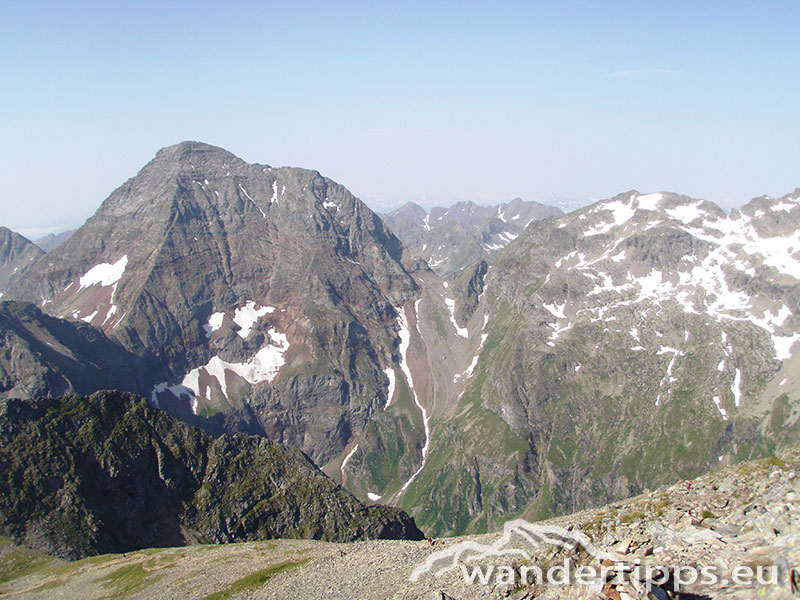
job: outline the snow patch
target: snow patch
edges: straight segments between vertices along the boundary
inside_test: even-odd
[[[248,193],[243,187],[240,183],[238,186],[245,196],[257,209],[261,214],[263,218],[266,218],[266,215],[263,210],[259,207]]]
[[[554,316],[558,319],[566,319],[565,312],[566,303],[565,301],[562,305],[550,304],[543,304],[543,307],[546,309]]]
[[[797,206],[797,204],[788,202],[780,202],[770,207],[770,210],[774,212],[781,211],[789,212]]]
[[[389,381],[388,385],[387,400],[385,405],[384,410],[388,408],[393,400],[396,387],[396,376],[395,371],[391,367],[387,367],[383,372],[387,377]]]
[[[449,310],[450,314],[450,319],[458,335],[465,338],[468,338],[468,330],[459,326],[455,319],[455,300],[448,298],[443,298]]]
[[[734,381],[731,387],[731,390],[734,396],[735,404],[737,407],[740,405],[741,395],[741,371],[738,369],[736,369],[735,374]]]
[[[661,346],[657,353],[659,355],[668,353],[672,353],[677,355],[679,356],[683,356],[684,354],[683,352],[677,349],[671,347],[665,346]]]
[[[662,193],[652,193],[643,195],[637,197],[638,203],[638,208],[652,211],[657,209],[660,202],[663,197]]]
[[[358,444],[355,445],[351,450],[345,457],[342,462],[340,469],[342,476],[343,481],[345,477],[345,468],[347,464],[352,457],[358,449]]]
[[[211,315],[208,320],[207,324],[204,324],[203,327],[207,338],[210,338],[213,332],[218,330],[222,325],[224,320],[225,312],[216,312]]]
[[[424,468],[429,450],[430,444],[430,433],[429,416],[426,409],[420,402],[413,384],[413,379],[407,363],[407,353],[410,343],[410,332],[405,311],[402,307],[398,309],[395,309],[398,315],[398,323],[400,326],[399,336],[401,341],[400,346],[401,361],[400,365],[405,377],[414,402],[420,411],[422,416],[425,435],[425,441],[422,451],[422,461],[420,466],[402,486],[400,492],[404,492]]]
[[[634,209],[626,203],[621,201],[613,201],[600,206],[597,210],[604,212],[610,212],[612,217],[610,222],[605,222],[601,223],[596,226],[585,231],[584,236],[587,237],[606,233],[613,228],[623,225],[633,217],[635,213]]]
[[[518,235],[513,233],[504,231],[498,235],[505,245],[516,239]]]
[[[277,189],[278,183],[276,179],[272,184],[272,188],[273,192],[272,196],[270,200],[271,203],[277,203],[278,201],[278,193]]]
[[[776,360],[785,361],[792,357],[792,348],[800,339],[800,333],[789,336],[777,336],[773,335],[772,338],[776,353]]]
[[[100,311],[96,310],[93,313],[88,316],[81,319],[83,321],[87,323],[91,323],[91,322],[98,313]]]
[[[244,307],[234,309],[234,314],[233,321],[241,328],[236,332],[242,339],[246,339],[249,335],[253,327],[261,317],[267,314],[271,314],[276,308],[267,306],[257,308],[255,301],[247,301]]]
[[[717,409],[720,413],[724,421],[728,420],[726,409],[722,408],[720,398],[719,396],[714,396],[713,399],[712,399]]]
[[[115,263],[101,263],[93,267],[82,276],[79,280],[80,286],[79,291],[96,284],[106,287],[116,284],[122,277],[127,266],[128,258],[126,254]]]
[[[272,382],[285,362],[284,356],[290,345],[285,334],[269,329],[270,342],[244,363],[231,363],[214,356],[204,365],[191,370],[184,378],[180,384],[170,386],[166,382],[156,385],[151,395],[154,405],[158,406],[157,394],[164,391],[168,390],[178,397],[189,395],[192,402],[193,412],[197,412],[197,398],[200,393],[199,379],[202,371],[211,377],[217,380],[223,395],[227,398],[227,384],[225,375],[227,371],[232,371],[252,385],[263,382]]]
[[[116,314],[117,310],[117,306],[112,304],[109,309],[103,322],[101,326],[105,326],[106,323]]]
[[[375,502],[381,499],[382,497],[383,496],[379,495],[369,492],[368,491],[367,496],[369,500]]]
[[[704,212],[699,202],[698,203],[682,205],[668,209],[665,211],[669,216],[686,224],[690,223],[695,220],[704,216]]]
[[[472,361],[468,367],[464,372],[464,377],[471,377],[478,363],[481,351],[489,335],[485,333],[481,335],[481,340],[478,347],[475,355]]]

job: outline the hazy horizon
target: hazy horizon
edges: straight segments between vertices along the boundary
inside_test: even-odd
[[[718,1],[634,5],[620,2],[502,3],[489,7],[442,2],[381,6],[356,2],[339,5],[238,2],[222,8],[211,3],[141,3],[133,7],[84,3],[5,5],[0,30],[3,136],[0,172],[5,180],[2,225],[35,236],[79,226],[115,188],[131,177],[162,147],[188,138],[222,146],[249,162],[312,168],[341,183],[377,211],[386,212],[410,200],[429,208],[465,200],[489,205],[518,197],[550,204],[555,197],[581,205],[631,189],[674,192],[710,200],[729,210],[759,195],[781,196],[800,186],[800,126],[795,104],[800,85],[795,26],[800,16],[798,3],[745,4]]]

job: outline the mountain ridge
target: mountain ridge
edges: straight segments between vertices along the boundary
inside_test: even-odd
[[[760,207],[757,200],[730,216],[711,203],[665,193],[640,195],[632,190],[557,219],[535,223],[497,255],[476,290],[482,298],[460,324],[469,334],[454,392],[458,399],[449,419],[434,430],[430,461],[445,467],[422,474],[411,501],[424,508],[413,514],[437,534],[484,530],[511,513],[539,519],[622,498],[677,477],[691,477],[722,463],[766,455],[797,440],[800,397],[792,344],[800,339],[798,315],[800,243],[797,239],[798,199],[790,194]],[[455,314],[467,299],[457,296]],[[456,496],[435,490],[462,489]],[[484,432],[464,436],[479,424]]]
[[[247,431],[302,449],[326,473],[363,499],[402,505],[433,535],[492,530],[510,514],[541,518],[626,497],[643,489],[780,449],[800,438],[800,389],[793,346],[800,337],[797,309],[800,299],[797,195],[756,199],[729,215],[712,203],[666,192],[644,194],[631,190],[560,217],[527,221],[522,200],[483,210],[467,203],[433,214],[453,231],[476,216],[489,235],[505,235],[503,247],[463,261],[458,271],[438,274],[410,252],[385,223],[344,188],[313,171],[246,164],[224,149],[186,142],[166,149],[110,196],[85,228],[13,281],[12,292],[38,301],[49,314],[96,325],[147,364],[146,394],[152,404],[215,433]],[[410,205],[408,226],[417,232],[431,215]],[[475,237],[454,236],[452,248],[475,248]],[[518,235],[505,228],[518,221]]]
[[[239,434],[215,439],[150,407],[145,400],[129,393],[99,392],[87,397],[0,401],[0,488],[0,529],[6,535],[56,555],[73,559],[100,553],[125,552],[146,547],[189,544],[201,541],[217,543],[284,537],[300,537],[341,541],[369,538],[423,538],[413,521],[399,509],[377,506],[367,507],[324,475],[300,452],[262,438]]]
[[[563,216],[561,209],[536,202],[515,198],[509,202],[486,206],[481,206],[469,201],[458,202],[447,208],[435,207],[428,211],[412,202],[382,216],[410,250],[428,262],[429,266],[441,276],[452,277],[471,265],[482,260],[490,260],[495,253],[515,239],[530,223],[545,218]]]

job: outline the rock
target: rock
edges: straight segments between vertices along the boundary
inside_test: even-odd
[[[5,227],[0,227],[0,292],[4,291],[11,280],[20,276],[45,253],[31,241],[17,233],[12,231]]]
[[[100,553],[124,552],[147,547],[177,546],[200,541],[218,543],[286,537],[302,537],[342,542],[370,538],[423,539],[422,533],[403,510],[378,505],[366,506],[322,473],[299,451],[256,436],[225,436],[215,439],[148,406],[147,400],[122,392],[99,392],[91,396],[29,401],[14,400],[0,401],[0,535],[26,541],[47,552],[73,559]]]
[[[629,538],[614,546],[614,551],[620,554],[625,555],[629,553],[631,549],[631,545],[633,544],[633,540]]]

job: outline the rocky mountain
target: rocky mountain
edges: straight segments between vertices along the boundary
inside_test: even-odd
[[[490,530],[514,514],[537,518],[564,513],[630,496],[650,488],[752,457],[762,456],[800,439],[800,345],[800,190],[779,199],[758,198],[728,216],[714,204],[676,195],[629,192],[562,217],[533,224],[495,257],[490,268],[467,273],[454,285],[430,292],[417,307],[425,342],[447,358],[445,371],[453,381],[439,383],[431,417],[431,440],[426,466],[406,492],[402,502],[425,527],[438,534]],[[437,332],[436,321],[449,337],[449,355]]]
[[[0,299],[12,276],[22,273],[26,269],[44,253],[32,241],[5,227],[0,227]]]
[[[301,537],[344,542],[368,538],[422,539],[422,535],[408,515],[398,509],[379,506],[367,507],[323,474],[300,452],[262,438],[239,434],[215,439],[148,406],[148,402],[129,393],[102,392],[86,397],[0,401],[0,533],[62,557],[75,558],[96,554],[201,542],[216,543],[275,538]]]
[[[106,337],[103,332],[85,323],[68,321],[43,314],[36,306],[28,303],[5,301],[0,304],[0,398],[29,398],[70,394],[87,394],[103,389],[115,389],[141,393],[146,393],[141,359],[124,348],[120,343]]]
[[[526,201],[516,198],[510,202],[492,206],[479,206],[471,202],[459,202],[448,208],[433,208],[429,213],[417,204],[409,203],[383,217],[389,226],[409,249],[425,260],[437,274],[447,277],[460,273],[463,269],[479,261],[490,259],[496,252],[510,243],[532,222],[564,214],[560,209],[531,201]]]
[[[37,246],[46,253],[58,247],[68,240],[76,230],[73,229],[62,232],[58,234],[49,234],[41,238],[34,240],[35,245]]]
[[[466,204],[429,213],[412,205],[397,213],[390,228],[343,187],[313,171],[248,164],[222,149],[189,141],[166,149],[108,198],[85,226],[10,282],[6,297],[35,302],[48,315],[93,325],[141,362],[142,385],[151,404],[213,433],[245,431],[301,449],[327,474],[362,500],[402,506],[432,535],[494,530],[510,517],[542,518],[610,502],[729,464],[770,454],[800,439],[800,382],[797,377],[800,288],[800,190],[779,199],[759,198],[729,215],[712,203],[673,194],[628,192],[565,215],[537,220],[521,201],[486,209]],[[391,232],[417,240],[457,229],[473,232],[440,246],[452,262],[427,269]]]
[[[402,478],[414,469],[424,440],[419,413],[409,402],[399,402],[396,410],[415,414],[415,421],[382,416],[397,358],[398,314],[418,291],[414,273],[425,267],[408,258],[402,245],[377,216],[340,185],[314,171],[249,164],[223,149],[194,142],[186,142],[164,149],[134,177],[112,193],[95,214],[62,245],[47,254],[11,286],[6,297],[34,302],[50,315],[93,324],[143,360],[152,404],[212,431],[250,431],[300,448],[336,477],[357,436],[374,418],[387,418],[407,443],[392,471]]]

